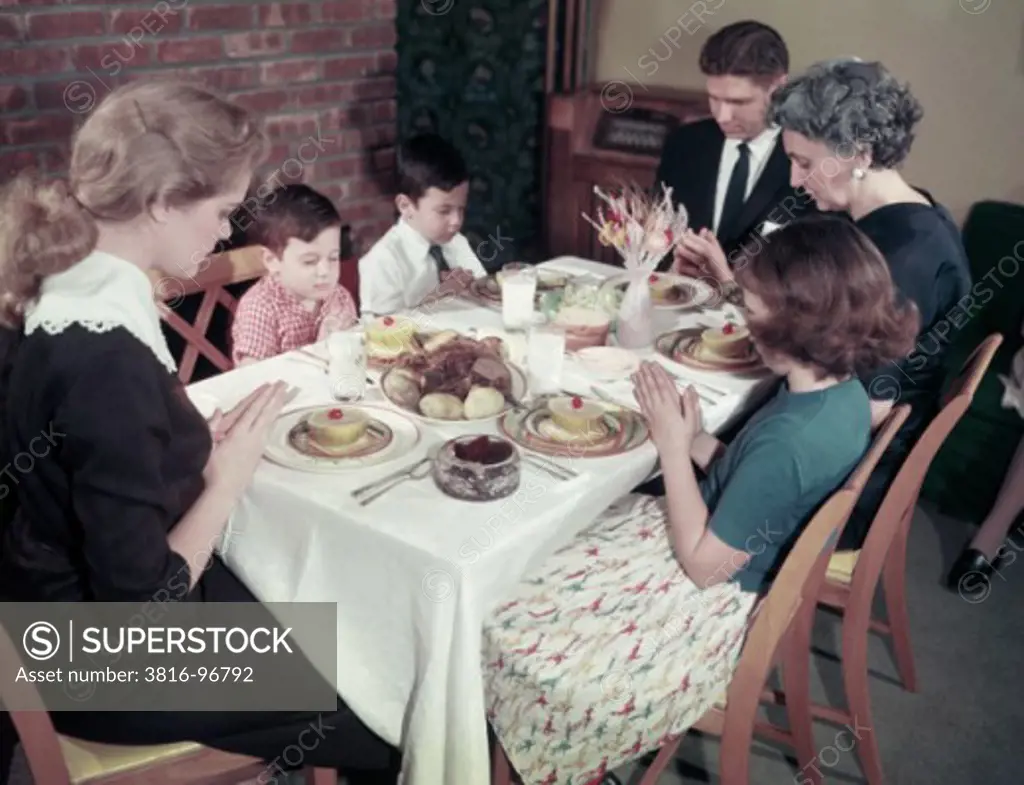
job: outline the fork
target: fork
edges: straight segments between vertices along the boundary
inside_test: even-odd
[[[678,373],[668,368],[664,364],[659,363],[669,376],[677,382],[684,383],[693,386],[700,395],[700,390],[704,390],[719,397],[727,397],[728,393],[716,387],[711,386],[704,382],[699,382]],[[708,401],[713,403],[715,401]]]
[[[521,454],[524,461],[558,479],[563,480],[568,480],[579,476],[574,470],[564,467],[535,455],[523,451]]]
[[[379,479],[353,490],[350,494],[355,498],[368,493],[372,494],[375,490],[396,480],[404,479],[425,463],[433,460],[428,456],[422,458],[413,464],[404,468],[391,473]]]
[[[381,497],[399,485],[408,480],[418,480],[423,479],[428,475],[432,468],[433,460],[429,458],[425,458],[408,470],[396,477],[391,478],[388,484],[369,494],[358,499],[358,503],[364,507]]]

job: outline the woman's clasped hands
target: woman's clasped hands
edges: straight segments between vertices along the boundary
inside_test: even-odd
[[[283,381],[261,385],[225,414],[217,410],[209,421],[214,446],[203,475],[208,485],[221,487],[225,492],[239,496],[248,485],[262,457],[272,427],[283,407],[296,393]]]
[[[659,451],[670,445],[688,450],[693,441],[703,428],[698,396],[695,390],[688,386],[681,395],[674,382],[662,366],[656,362],[644,361],[632,376],[635,395],[641,410],[649,425],[652,440]]]

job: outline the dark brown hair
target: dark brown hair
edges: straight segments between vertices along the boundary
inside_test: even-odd
[[[397,193],[405,196],[417,203],[431,187],[446,192],[453,190],[470,178],[465,161],[455,146],[441,136],[431,133],[422,133],[411,138],[402,144],[398,154],[397,169]]]
[[[789,56],[787,47],[781,36],[774,28],[759,22],[747,20],[728,25],[714,33],[705,43],[700,52],[699,67],[705,76],[740,76],[749,77],[759,82],[768,82],[789,71]]]
[[[799,219],[772,233],[756,253],[738,259],[736,276],[739,286],[763,300],[769,315],[762,319],[748,319],[749,330],[761,348],[816,368],[824,375],[866,374],[907,355],[913,347],[919,325],[919,314],[913,302],[900,303],[885,259],[866,235],[848,220],[830,215]]]
[[[305,184],[290,184],[270,192],[257,208],[253,222],[245,231],[246,244],[262,246],[280,257],[291,238],[310,243],[325,230],[342,226],[342,221],[338,211],[329,198]]]

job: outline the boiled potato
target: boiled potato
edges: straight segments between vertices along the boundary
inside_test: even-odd
[[[419,408],[422,414],[430,418],[448,420],[458,420],[463,419],[463,402],[455,396],[447,393],[431,393],[422,397],[419,402]]]
[[[504,396],[494,388],[482,386],[473,386],[469,392],[464,403],[464,415],[467,420],[481,419],[491,417],[501,412],[505,406]]]

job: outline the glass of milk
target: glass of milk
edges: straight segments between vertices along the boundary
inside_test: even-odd
[[[566,346],[566,335],[564,330],[554,324],[535,327],[530,330],[527,347],[528,386],[531,395],[541,395],[551,393],[558,393],[561,389]]]
[[[515,269],[503,269],[501,276],[502,308],[503,325],[508,329],[517,330],[525,330],[532,324],[534,317],[535,296],[537,288],[537,272],[531,267],[520,267]]]
[[[331,395],[337,400],[344,402],[353,402],[361,400],[365,394],[367,384],[365,338],[363,331],[358,329],[331,333],[327,338],[328,358],[328,378]]]

